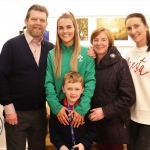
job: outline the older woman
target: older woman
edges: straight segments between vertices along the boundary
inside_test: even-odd
[[[122,57],[120,53],[114,45],[114,40],[111,33],[108,29],[102,28],[98,28],[92,32],[91,37],[91,43],[96,54],[96,62],[95,60],[96,66],[96,86],[95,91],[92,102],[92,108],[91,113],[89,117],[91,121],[95,121],[96,123],[98,134],[96,141],[99,150],[123,150],[123,144],[130,144],[130,132],[129,128],[130,118],[129,108],[134,104],[135,100],[135,91],[131,75],[126,60]]]

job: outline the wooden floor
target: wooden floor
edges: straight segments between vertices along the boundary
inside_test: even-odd
[[[46,142],[46,150],[57,150],[52,144],[50,141],[49,133],[48,135],[47,133]]]
[[[52,144],[50,141],[49,134],[48,134],[46,138],[46,150],[57,150]],[[95,145],[94,143],[91,149],[92,150],[97,150],[96,146]],[[124,145],[124,150],[127,150],[126,145]]]

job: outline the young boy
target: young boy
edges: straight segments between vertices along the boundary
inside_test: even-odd
[[[56,115],[53,114],[51,110],[50,117],[50,139],[52,143],[57,149],[62,150],[76,149],[81,150],[90,150],[91,147],[93,143],[93,141],[96,136],[96,131],[94,123],[89,120],[88,117],[90,112],[87,113],[84,118],[84,122],[81,122],[80,126],[78,128],[74,128],[71,124],[71,121],[73,116],[69,116],[69,125],[66,125],[66,126],[60,123]],[[80,97],[82,93],[84,90],[84,84],[83,77],[77,72],[69,72],[65,74],[62,89],[66,96],[61,102],[62,104],[63,105],[68,108],[68,116],[70,111],[73,111],[74,107],[80,103]]]

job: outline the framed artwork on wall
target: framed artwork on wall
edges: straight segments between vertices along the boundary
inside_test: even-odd
[[[96,28],[103,27],[108,29],[112,32],[114,39],[114,45],[117,46],[133,46],[135,45],[131,38],[128,36],[125,25],[125,18],[123,17],[103,17],[105,18],[101,17],[103,18],[96,18]]]
[[[114,40],[128,40],[128,35],[126,31],[126,28],[124,22],[125,22],[125,18],[97,18],[96,20],[96,24],[97,28],[105,27],[106,28],[110,30],[111,31],[114,38]]]
[[[80,40],[83,41],[88,41],[88,18],[77,18],[76,20],[78,25]]]
[[[81,17],[76,17],[76,20],[78,25],[79,31],[80,41],[81,45],[86,46],[91,46],[90,41],[90,35],[94,28],[95,30],[96,27],[96,23],[95,25],[96,21],[95,23],[95,18],[91,17],[85,17],[85,18],[83,17],[79,18]],[[94,27],[93,26],[94,24]]]

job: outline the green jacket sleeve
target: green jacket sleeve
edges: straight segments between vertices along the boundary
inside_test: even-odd
[[[54,73],[53,63],[53,59],[52,55],[53,55],[52,51],[50,51],[47,58],[47,67],[46,71],[45,84],[46,95],[46,99],[50,107],[50,108],[55,115],[57,115],[59,111],[60,111],[63,106],[63,105],[60,104],[57,95],[55,88],[55,83],[54,76],[53,71]]]
[[[79,105],[77,105],[75,109],[79,114],[83,116],[87,113],[90,108],[91,99],[93,95],[95,88],[95,62],[93,58],[89,56],[87,56],[86,66],[85,68],[85,72],[83,78],[84,76],[84,91],[81,96],[81,97],[80,101],[81,100]]]

